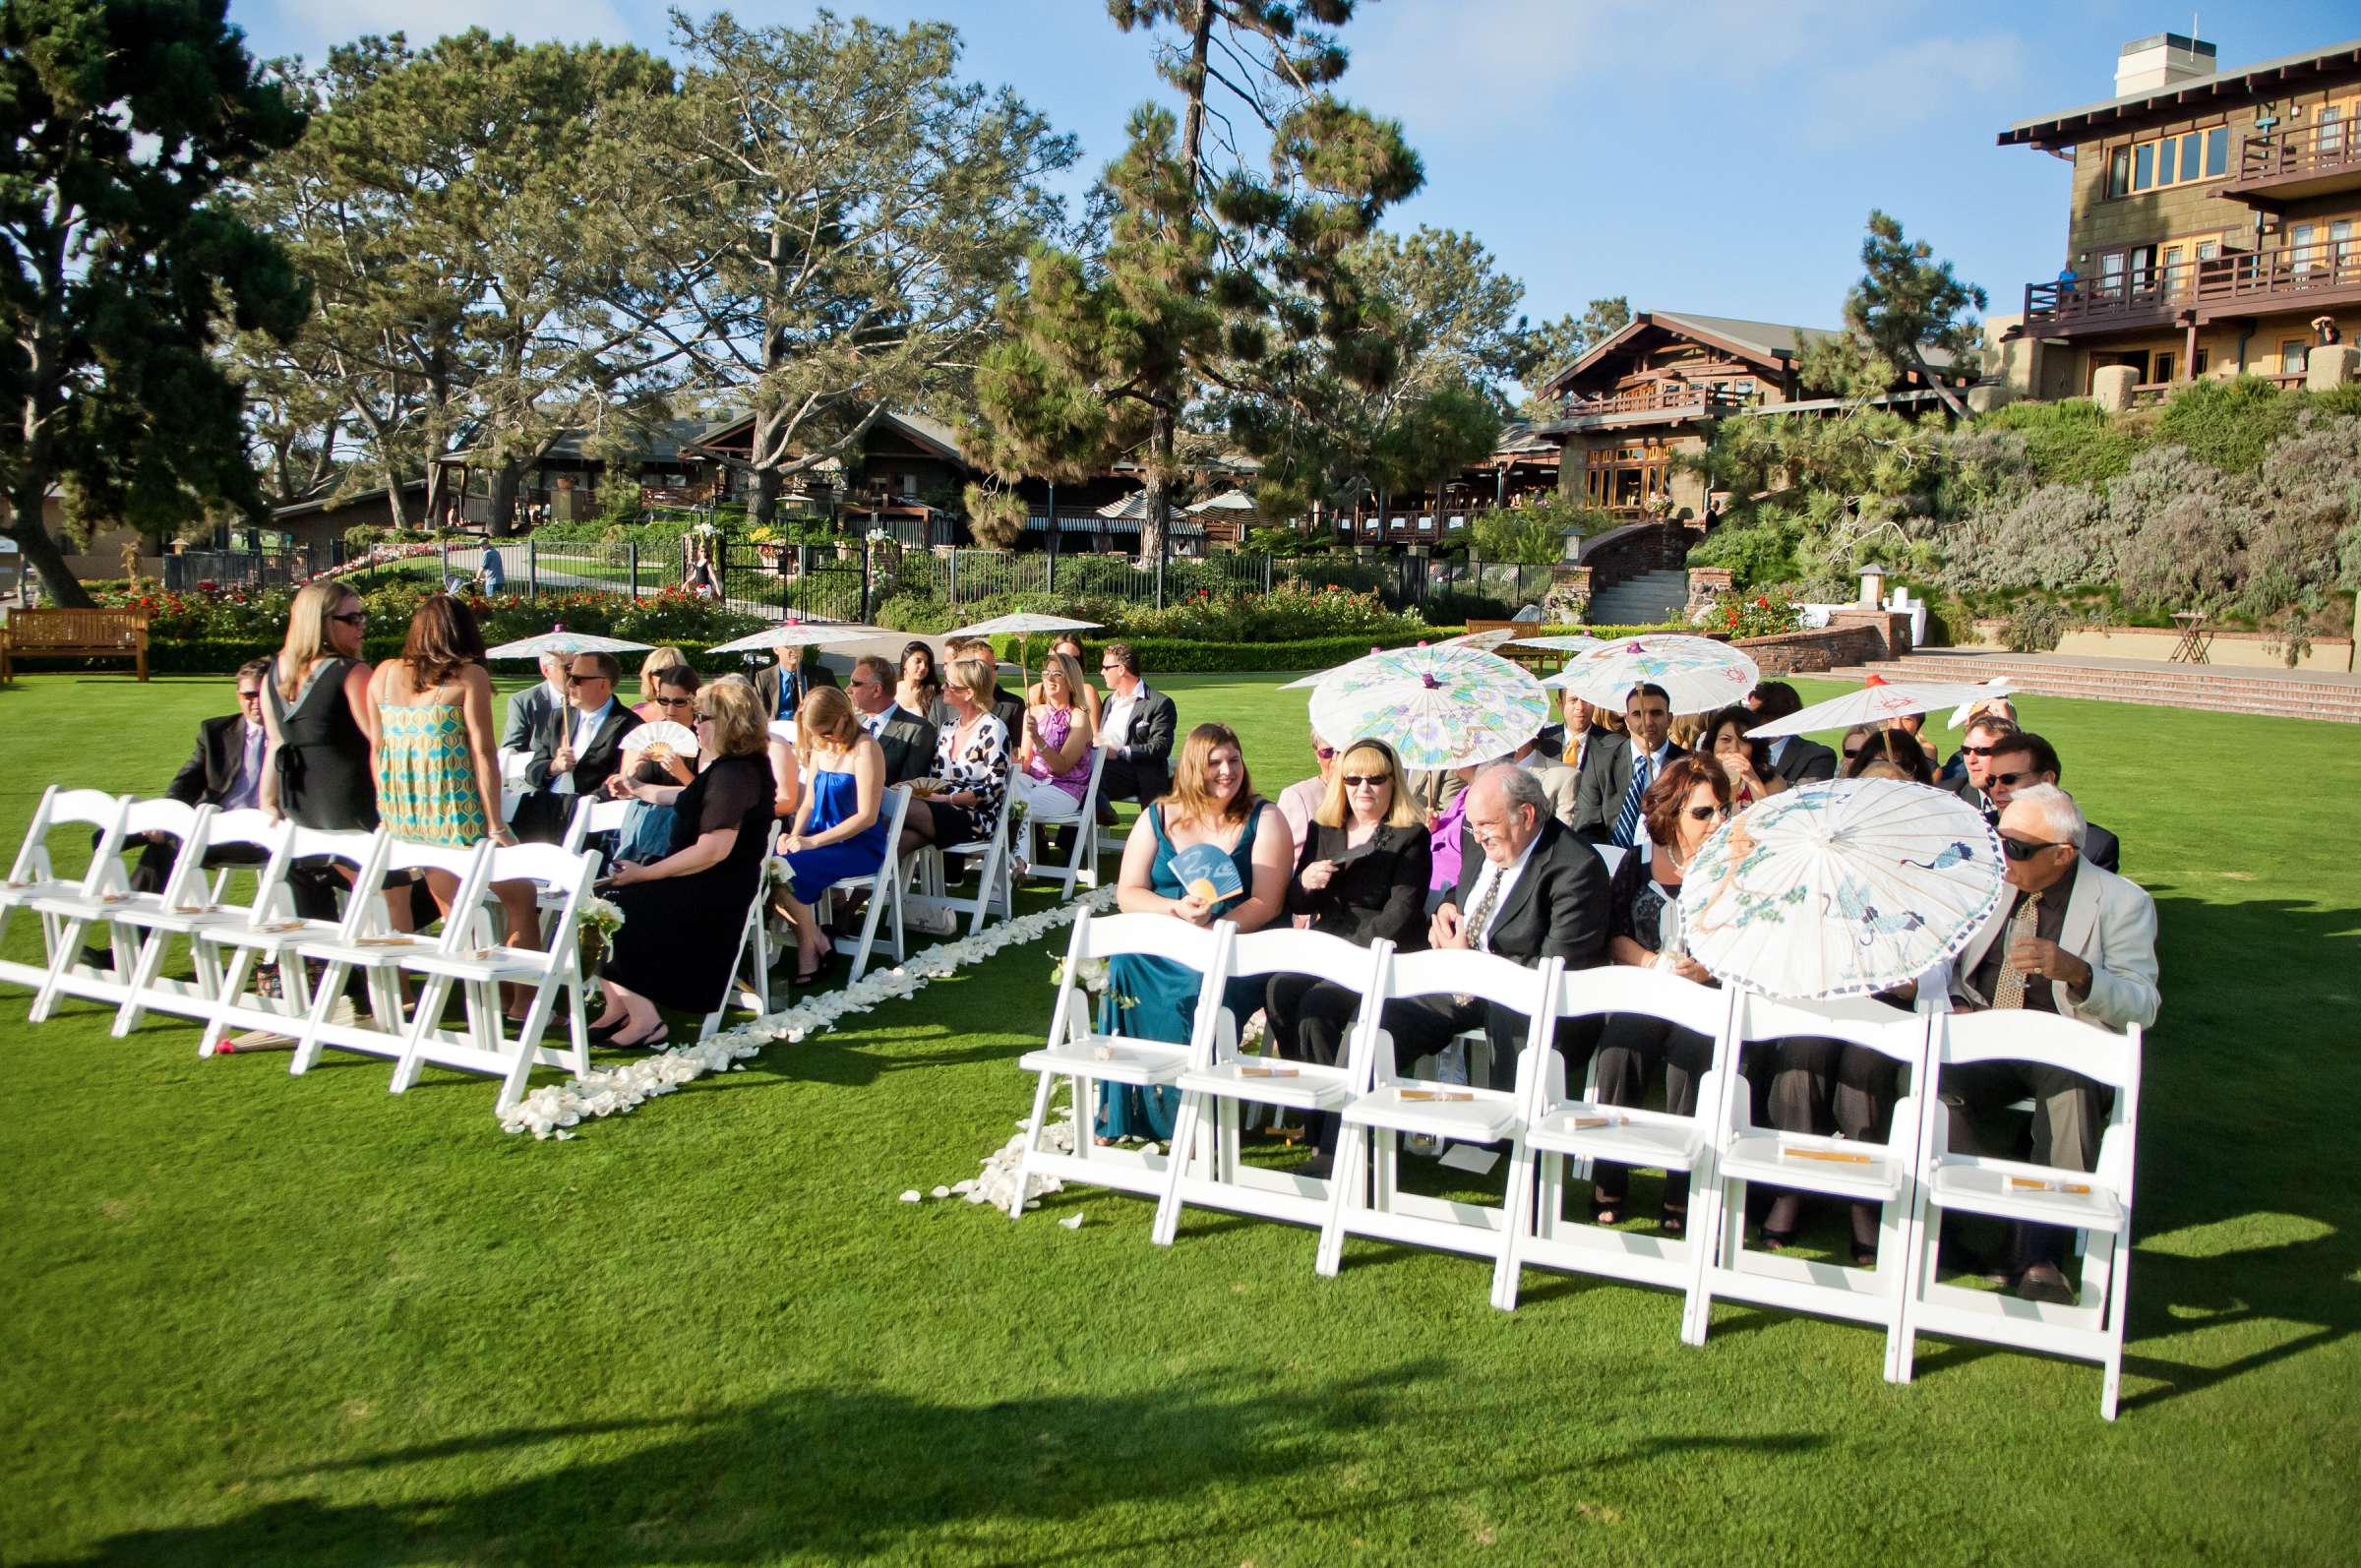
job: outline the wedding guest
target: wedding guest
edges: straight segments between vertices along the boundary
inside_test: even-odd
[[[811,683],[804,667],[805,647],[778,646],[774,651],[775,663],[757,672],[753,683],[764,706],[766,717],[772,720],[793,720],[798,704]]]
[[[674,790],[695,781],[694,751],[684,753],[659,743],[638,750],[638,763],[609,778],[607,793],[633,802],[617,834],[612,859],[650,862],[669,854],[674,813],[670,804],[654,804],[649,792]],[[682,663],[659,671],[653,704],[663,719],[694,730],[696,698],[701,683],[694,669]]]
[[[372,832],[380,823],[372,768],[378,719],[369,697],[370,667],[360,659],[367,615],[358,595],[339,582],[315,582],[298,591],[291,602],[286,637],[263,687],[265,725],[270,738],[258,792],[260,808],[274,821],[284,817],[310,828]],[[338,873],[303,866],[289,875],[289,894],[296,913],[306,919],[335,919]]]
[[[1969,705],[1966,716],[1970,728],[1979,717],[1989,716],[2014,729],[2020,723],[2013,702],[2004,697],[1993,696],[1976,700]],[[1967,776],[1968,755],[1964,736],[1963,747],[1944,762],[1938,773],[1938,781],[1943,787],[1953,788]]]
[[[570,706],[566,678],[571,668],[571,654],[560,651],[548,651],[538,655],[537,666],[542,679],[537,685],[514,694],[508,701],[499,749],[505,782],[520,783],[539,735],[550,726],[553,716]]]
[[[784,898],[798,943],[797,985],[810,985],[832,950],[816,912],[821,895],[837,881],[877,874],[886,854],[885,759],[878,741],[865,731],[849,697],[837,689],[821,688],[807,695],[798,722],[798,760],[807,783],[793,832],[779,843],[791,879]]]
[[[1668,740],[1672,715],[1668,694],[1659,685],[1639,684],[1632,689],[1625,703],[1623,745],[1598,744],[1586,763],[1579,787],[1573,830],[1588,841],[1629,848],[1640,828],[1644,791],[1669,762],[1687,754]]]
[[[1228,918],[1242,932],[1258,930],[1283,914],[1294,846],[1274,807],[1254,794],[1237,735],[1227,726],[1212,722],[1192,728],[1180,753],[1171,792],[1145,809],[1127,836],[1117,900],[1124,913],[1164,914],[1201,927]],[[1191,1033],[1202,975],[1171,960],[1125,954],[1111,961],[1103,1026],[1136,1038],[1184,1043]],[[1110,1083],[1094,1130],[1104,1142],[1132,1137],[1170,1138],[1180,1094],[1169,1089],[1146,1093]],[[1228,857],[1238,890],[1211,900],[1190,891],[1172,867],[1177,855],[1207,844]],[[1234,981],[1224,1000],[1241,1027],[1261,1002],[1263,986],[1255,979]]]
[[[1872,739],[1879,731],[1879,725],[1863,723],[1854,725],[1846,732],[1840,747],[1841,760],[1839,776],[1855,776],[1853,764],[1862,757]]]
[[[990,707],[994,684],[990,668],[975,658],[954,658],[945,672],[945,691],[952,709],[952,722],[939,731],[935,763],[922,798],[912,800],[906,814],[902,851],[908,854],[929,843],[949,845],[990,839],[1009,784],[1010,760],[1006,729]]]
[[[265,688],[271,676],[272,660],[263,657],[242,665],[235,676],[236,712],[201,721],[194,749],[164,790],[164,797],[192,807],[208,805],[223,810],[259,807],[270,734],[264,719]],[[162,891],[178,860],[178,841],[165,834],[151,834],[128,883],[134,892],[152,894]],[[264,857],[250,846],[230,845],[206,853],[206,868],[258,865]]]
[[[1292,840],[1300,846],[1308,840],[1314,817],[1327,798],[1338,751],[1315,733],[1311,737],[1311,753],[1317,769],[1313,775],[1289,786],[1278,798],[1277,807],[1290,828]],[[1403,794],[1404,802],[1416,810],[1405,788]]]
[[[1832,779],[1837,775],[1837,758],[1832,749],[1803,737],[1779,737],[1770,742],[1771,767],[1790,785]],[[1759,723],[1767,724],[1784,720],[1802,710],[1804,704],[1793,687],[1782,681],[1761,682],[1751,691],[1745,704],[1753,708]]]
[[[571,708],[540,731],[525,775],[530,790],[516,806],[514,822],[519,840],[555,843],[562,840],[579,800],[597,797],[622,763],[621,739],[639,725],[639,718],[614,698],[621,671],[613,655],[601,652],[575,653],[567,677]]]
[[[600,975],[606,1009],[590,1034],[598,1044],[655,1049],[669,1042],[659,1006],[697,1016],[720,1009],[727,997],[747,913],[759,894],[774,794],[765,757],[768,715],[751,682],[729,675],[700,691],[696,713],[700,768],[695,780],[660,802],[676,810],[671,853],[656,863],[618,862],[608,894],[626,915]]]
[[[900,656],[894,701],[903,710],[915,714],[938,728],[952,719],[951,710],[944,696],[934,651],[927,642],[914,640],[907,643]]]
[[[938,737],[937,727],[918,711],[904,707],[897,698],[894,668],[883,658],[872,655],[856,659],[845,689],[864,730],[878,742],[884,758],[887,786],[901,785],[925,774],[932,765]]]
[[[1059,633],[1053,640],[1050,649],[1051,656],[1062,655],[1072,660],[1078,669],[1088,669],[1083,643],[1078,635],[1071,632]],[[1101,718],[1102,706],[1097,687],[1085,681],[1082,685],[1079,696],[1080,705],[1087,711],[1095,736]],[[1027,706],[1038,706],[1042,699],[1042,683],[1038,680],[1024,693]]]
[[[649,652],[643,660],[639,673],[639,701],[633,709],[643,723],[664,720],[685,722],[683,715],[662,710],[657,700],[659,672],[688,664],[688,658],[677,647],[661,646]]]
[[[1933,742],[1923,735],[1927,715],[1923,711],[1896,716],[1888,721],[1887,727],[1907,734],[1921,747],[1927,755],[1931,766],[1939,761],[1939,754]]]
[[[1994,808],[2004,813],[2017,792],[2032,784],[2059,785],[2062,781],[2062,763],[2053,746],[2038,734],[2021,731],[2004,739],[1990,759],[1989,793]],[[2120,872],[2120,845],[2116,834],[2086,819],[2082,860],[2113,874]]]
[[[2072,797],[2052,784],[2017,785],[1998,825],[2006,856],[2007,895],[1962,952],[1954,969],[1954,991],[1960,1007],[2048,1011],[2119,1034],[2132,1024],[2151,1028],[2159,1009],[2156,906],[2145,889],[2083,859],[2088,825]],[[1994,1060],[1947,1071],[1939,1090],[1951,1116],[1951,1147],[1968,1152],[2012,1155],[2018,1151],[1986,1136],[1979,1124],[2025,1096],[2035,1100],[2030,1155],[2035,1163],[2091,1172],[2111,1101],[2107,1088],[2056,1065]],[[2058,1228],[2021,1225],[2016,1230],[2017,1293],[2029,1299],[2064,1304],[2076,1299],[2062,1269],[2071,1233]]]
[[[978,635],[952,639],[945,645],[953,658],[969,657],[981,663],[992,676],[994,682],[988,705],[1001,721],[1013,744],[1023,731],[1026,700],[999,684],[1000,665],[989,638]]]
[[[700,685],[698,674],[684,660],[677,660],[641,677],[646,699],[634,710],[643,723],[668,722],[691,728],[694,723],[695,698]]]
[[[1938,778],[1938,786],[1947,789],[1988,815],[1995,810],[1988,792],[1992,757],[2003,740],[2018,733],[2016,723],[1986,711],[1969,720],[1960,752],[1955,757],[1962,765],[1959,775],[1948,780]]]
[[[1706,720],[1712,715],[1704,713],[1676,714],[1668,732],[1670,743],[1682,751],[1694,753],[1704,745]]]
[[[1397,755],[1383,742],[1362,739],[1332,762],[1323,797],[1300,842],[1286,897],[1286,914],[1307,920],[1310,928],[1365,945],[1382,937],[1407,951],[1425,947],[1427,923],[1423,896],[1432,869],[1427,829],[1409,796]],[[1332,1066],[1362,998],[1344,988],[1297,974],[1272,976],[1265,991],[1266,1016],[1273,1048],[1281,1055]],[[1334,1114],[1322,1113],[1310,1118],[1315,1159],[1297,1174],[1324,1178],[1329,1173],[1340,1123]]]
[[[1692,755],[1673,759],[1643,796],[1645,844],[1620,860],[1607,887],[1607,956],[1610,963],[1663,970],[1699,984],[1715,984],[1710,974],[1687,951],[1680,933],[1680,895],[1686,867],[1734,807],[1731,777],[1712,756]],[[1596,1058],[1599,1103],[1634,1107],[1644,1104],[1647,1082],[1661,1066],[1665,1081],[1665,1110],[1673,1115],[1694,1116],[1701,1082],[1711,1062],[1715,1043],[1706,1035],[1639,1015],[1616,1014],[1601,1030]],[[1628,1169],[1602,1162],[1594,1167],[1591,1220],[1604,1226],[1619,1223],[1628,1190]],[[1686,1225],[1688,1173],[1666,1173],[1659,1224],[1665,1235],[1678,1236]]]
[[[1720,763],[1731,782],[1731,809],[1740,811],[1771,795],[1784,792],[1790,784],[1772,764],[1769,742],[1749,739],[1750,731],[1763,720],[1741,704],[1730,706],[1712,716],[1705,729],[1707,752]]]
[[[1171,785],[1169,763],[1177,731],[1177,710],[1171,698],[1150,690],[1141,674],[1139,658],[1130,643],[1116,640],[1103,648],[1100,669],[1108,687],[1097,743],[1109,753],[1103,768],[1097,814],[1101,824],[1113,823],[1113,800],[1135,800],[1145,804],[1161,797]]]
[[[1935,785],[1934,762],[1907,732],[1885,728],[1867,730],[1858,748],[1852,747],[1848,736],[1846,777],[1860,777],[1873,765],[1892,768],[1910,781],[1929,786]]]
[[[1079,667],[1068,655],[1053,654],[1045,661],[1042,680],[1035,689],[1042,694],[1041,701],[1026,711],[1011,787],[1034,823],[1063,823],[1077,821],[1092,770],[1095,734],[1079,694],[1087,687]]]

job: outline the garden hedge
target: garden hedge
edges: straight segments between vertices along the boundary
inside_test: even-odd
[[[1441,640],[1464,633],[1465,627],[1441,626],[1414,634],[1356,635],[1273,642],[1218,642],[1148,636],[1110,637],[1101,633],[1084,633],[1094,649],[1111,640],[1125,640],[1138,652],[1144,670],[1150,678],[1159,673],[1293,672],[1326,669],[1368,653],[1374,647],[1397,647]],[[1693,631],[1686,623],[1651,626],[1537,629],[1530,634],[1586,634],[1604,637]],[[994,637],[996,653],[1009,663],[1018,659],[1018,637]],[[1036,668],[1051,639],[1046,634],[1030,638],[1028,668]]]

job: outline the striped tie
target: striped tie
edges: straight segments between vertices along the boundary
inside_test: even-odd
[[[1652,760],[1648,755],[1635,754],[1630,782],[1613,825],[1612,841],[1615,846],[1628,849],[1632,846],[1641,815],[1641,800],[1652,779]]]

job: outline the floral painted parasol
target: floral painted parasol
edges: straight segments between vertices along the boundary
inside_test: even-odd
[[[1687,952],[1723,981],[1772,997],[1810,1000],[1870,995],[1916,979],[1961,952],[1997,906],[2004,886],[1999,837],[1974,809],[1949,793],[1902,780],[1856,779],[1811,784],[1770,797],[1734,817],[1707,840],[1685,872],[1679,910]]]
[[[1463,646],[1422,646],[1373,653],[1330,672],[1315,687],[1309,705],[1313,730],[1342,744],[1364,738],[1381,739],[1394,749],[1406,768],[1430,769],[1489,761],[1507,755],[1539,733],[1549,717],[1548,694],[1531,674],[1494,654]]]
[[[1740,701],[1761,678],[1754,660],[1740,650],[1709,638],[1676,633],[1650,635],[1612,642],[1576,655],[1547,685],[1571,690],[1584,700],[1617,713],[1624,710],[1629,692],[1637,685],[1650,684],[1665,689],[1673,713],[1708,713]]]

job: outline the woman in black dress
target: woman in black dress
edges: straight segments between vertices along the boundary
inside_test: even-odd
[[[1382,742],[1363,739],[1336,758],[1326,791],[1299,850],[1284,908],[1289,916],[1308,916],[1311,928],[1364,945],[1383,937],[1406,951],[1425,948],[1428,924],[1424,903],[1431,873],[1431,843],[1394,752]],[[1266,989],[1265,1007],[1273,1047],[1282,1055],[1332,1066],[1362,998],[1344,988],[1301,975],[1274,975]],[[1324,1176],[1340,1130],[1337,1116],[1322,1112],[1311,1118],[1315,1157],[1305,1174]]]
[[[361,600],[347,585],[330,582],[306,585],[292,600],[285,641],[265,684],[265,717],[269,750],[259,787],[259,804],[274,820],[282,816],[313,829],[373,831],[379,823],[373,764],[377,718],[370,695],[371,668],[360,659],[366,616]],[[289,876],[289,893],[299,916],[332,920],[337,915],[331,872],[302,866]]]
[[[704,769],[669,801],[675,810],[670,855],[651,864],[618,863],[609,894],[626,915],[600,978],[607,1008],[590,1032],[594,1043],[659,1049],[669,1038],[657,1007],[700,1015],[718,1009],[727,995],[747,913],[759,894],[775,791],[766,755],[767,718],[756,691],[743,677],[725,676],[700,690],[695,715]]]

